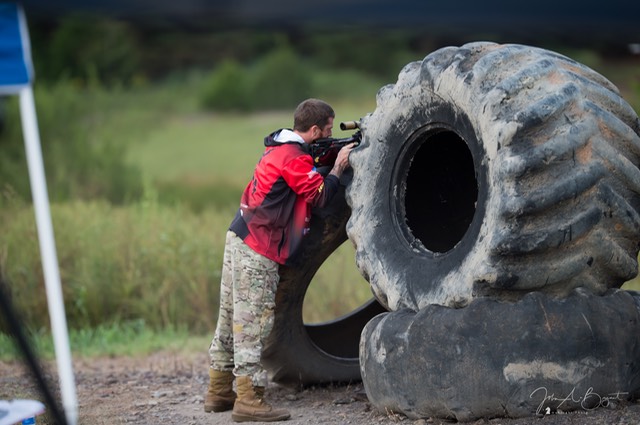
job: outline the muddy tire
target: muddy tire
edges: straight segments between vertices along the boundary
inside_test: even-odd
[[[358,266],[382,304],[391,310],[406,308],[417,310],[431,304],[459,307],[482,295],[518,299],[528,291],[541,291],[561,297],[580,286],[597,295],[619,286],[637,274],[638,234],[640,230],[640,123],[635,112],[620,96],[615,86],[596,72],[559,54],[528,46],[473,43],[457,48],[445,48],[403,68],[396,84],[384,87],[378,93],[376,110],[362,120],[364,139],[349,158],[355,175],[346,195],[353,212],[346,231],[356,246]]]
[[[332,321],[320,324],[304,325],[302,314],[305,295],[314,275],[327,258],[347,239],[345,227],[350,211],[344,197],[344,190],[342,189],[327,208],[314,210],[312,219],[310,232],[307,236],[295,266],[280,268],[280,281],[277,289],[274,327],[265,344],[262,356],[262,361],[273,381],[285,384],[306,385],[340,382],[361,381],[358,346],[361,331],[370,319],[381,312],[386,311],[376,300],[372,300],[351,313]]]
[[[403,413],[411,418],[434,417],[454,419],[465,422],[481,418],[504,417],[532,417],[538,414],[583,411],[600,407],[612,407],[627,400],[636,400],[640,389],[640,294],[619,290],[610,295],[598,296],[579,289],[565,298],[557,298],[537,292],[529,293],[516,302],[504,302],[485,297],[476,299],[465,308],[456,309],[433,305],[416,312],[407,309],[377,316],[368,323],[363,332],[361,351],[363,383],[369,399],[378,410]]]

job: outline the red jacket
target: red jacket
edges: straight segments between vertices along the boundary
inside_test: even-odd
[[[304,146],[296,142],[276,142],[274,138],[279,130],[264,138],[265,150],[254,171],[253,177],[243,193],[239,210],[231,224],[230,228],[250,247],[258,253],[280,264],[287,264],[300,245],[303,237],[309,230],[312,206],[324,207],[337,191],[339,186],[339,179],[333,175],[329,175],[325,178],[316,171],[311,155],[306,152]]]

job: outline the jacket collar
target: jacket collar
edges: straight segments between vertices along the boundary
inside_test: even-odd
[[[290,129],[285,128],[283,129],[277,130],[265,138],[265,146],[275,146],[280,144],[293,143],[304,145],[305,143],[304,139],[299,135],[294,132]]]

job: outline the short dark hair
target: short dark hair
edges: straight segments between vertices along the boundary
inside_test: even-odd
[[[321,100],[312,98],[302,101],[297,107],[294,113],[294,125],[293,129],[302,132],[308,131],[313,125],[317,125],[322,129],[326,126],[330,118],[335,118],[335,113],[332,107],[327,103]]]

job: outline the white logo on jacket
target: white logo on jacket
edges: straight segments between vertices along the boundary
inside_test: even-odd
[[[315,167],[307,174],[309,179],[310,179],[314,178],[317,173],[318,175],[318,172],[317,172]]]

